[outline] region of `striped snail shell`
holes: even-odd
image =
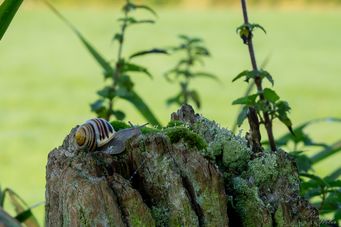
[[[91,153],[91,151],[95,151],[97,148],[101,147],[106,144],[114,137],[115,133],[115,131],[112,126],[109,122],[101,118],[95,118],[87,121],[78,128],[75,134],[75,140],[80,149],[87,148]]]

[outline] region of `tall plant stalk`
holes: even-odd
[[[269,115],[267,111],[263,111],[264,123],[267,133],[270,146],[272,151],[276,151],[276,146],[273,134],[272,126],[272,122]],[[250,34],[247,38],[247,43],[251,62],[253,70],[258,73],[258,68],[256,60],[254,48],[252,39],[252,35]],[[255,121],[255,116],[256,118],[254,108],[250,107],[249,112],[249,118],[248,116],[250,126],[252,131],[252,136],[259,135],[260,135],[259,128],[259,122]],[[257,90],[259,94],[260,100],[265,101],[264,95],[263,94],[262,79],[259,74],[254,77],[254,81],[257,88]],[[246,25],[250,24],[249,22],[247,8],[246,0],[241,0],[242,9],[243,13],[244,23]],[[260,145],[260,136],[257,137],[259,138],[253,138],[256,143]],[[268,105],[267,103],[266,101],[266,105]],[[251,116],[253,115],[254,117]]]

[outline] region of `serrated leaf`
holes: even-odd
[[[153,125],[160,126],[162,126],[161,125],[152,112],[149,108],[136,92],[132,91],[127,94],[120,96],[121,98],[126,100],[128,101],[135,106],[136,109],[144,116],[147,121]]]
[[[263,91],[264,98],[270,102],[272,103],[276,103],[280,98],[274,90],[267,88],[266,87]]]
[[[150,72],[144,67],[136,64],[130,63],[125,62],[123,68],[122,72],[139,72],[145,74],[151,78],[152,78],[152,76]]]
[[[164,54],[168,55],[170,53],[166,52],[168,51],[164,49],[154,48],[154,49],[142,51],[140,51],[131,55],[129,58],[131,59],[137,57],[146,55],[151,54]]]
[[[0,6],[0,40],[2,39],[5,33],[14,17],[23,1],[24,0],[4,0]]]
[[[243,71],[236,76],[232,81],[233,82],[234,82],[239,79],[243,77],[246,77],[247,75],[250,71],[246,70],[244,71]]]
[[[248,117],[249,109],[248,107],[244,106],[240,112],[237,118],[237,124],[239,128],[242,124],[243,124],[244,120]]]
[[[232,105],[237,105],[237,104],[241,105],[245,105],[250,106],[255,104],[255,101],[258,96],[258,94],[253,94],[255,95],[250,95],[245,97],[239,98],[233,101]]]
[[[252,71],[246,70],[242,72],[237,75],[232,81],[233,82],[243,77],[245,77],[245,81],[249,82],[247,81],[252,78],[256,78],[258,76],[258,72],[253,70]]]
[[[105,73],[103,74],[107,75],[111,75],[115,71],[112,67],[93,46],[89,43],[76,27],[59,12],[52,4],[47,1],[44,1],[46,5],[50,8],[52,12],[54,12],[56,16],[60,18],[78,37],[89,52],[96,61],[102,68]]]

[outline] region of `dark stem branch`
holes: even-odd
[[[268,136],[270,146],[272,151],[276,151],[276,146],[273,134],[272,127],[272,122],[269,116],[268,112],[264,111],[263,114],[265,126]],[[253,46],[252,37],[251,31],[250,30],[250,34],[248,37],[248,41],[247,43],[252,67],[254,71],[258,71],[254,48]],[[265,101],[264,94],[263,96],[262,80],[258,75],[255,79],[255,83],[261,100]],[[255,135],[260,135],[258,118],[257,117],[257,122],[250,122],[251,119],[255,119],[251,117],[249,117],[249,122],[252,133],[250,134]],[[244,24],[249,24],[249,22],[247,10],[246,0],[241,0],[242,9],[243,13],[244,20]],[[253,141],[256,145],[260,144],[260,137],[256,138],[253,138],[253,140],[258,140],[259,138],[259,141]],[[253,112],[254,111],[250,108],[249,113]]]
[[[121,27],[121,35],[119,43],[117,58],[115,70],[115,72],[113,72],[112,79],[113,80],[112,83],[113,90],[116,90],[117,82],[117,81],[121,74],[122,68],[122,57],[123,49],[125,38],[125,34],[127,27],[127,23],[128,13],[126,10],[124,14],[124,19],[123,23]],[[106,115],[106,120],[110,120],[110,118],[112,114],[113,105],[114,101],[114,98],[113,98],[109,100],[107,116]],[[127,0],[126,3],[127,4],[131,1]]]

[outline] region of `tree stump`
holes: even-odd
[[[255,153],[248,147],[245,139],[233,134],[227,129],[195,113],[190,106],[184,105],[177,112],[172,114],[172,120],[167,128],[148,130],[138,133],[124,143],[124,153],[116,155],[106,154],[105,147],[95,152],[78,151],[74,139],[75,127],[65,139],[63,145],[50,152],[46,170],[46,226],[201,226],[319,226],[318,212],[306,201],[299,196],[299,179],[294,162],[284,151]]]

